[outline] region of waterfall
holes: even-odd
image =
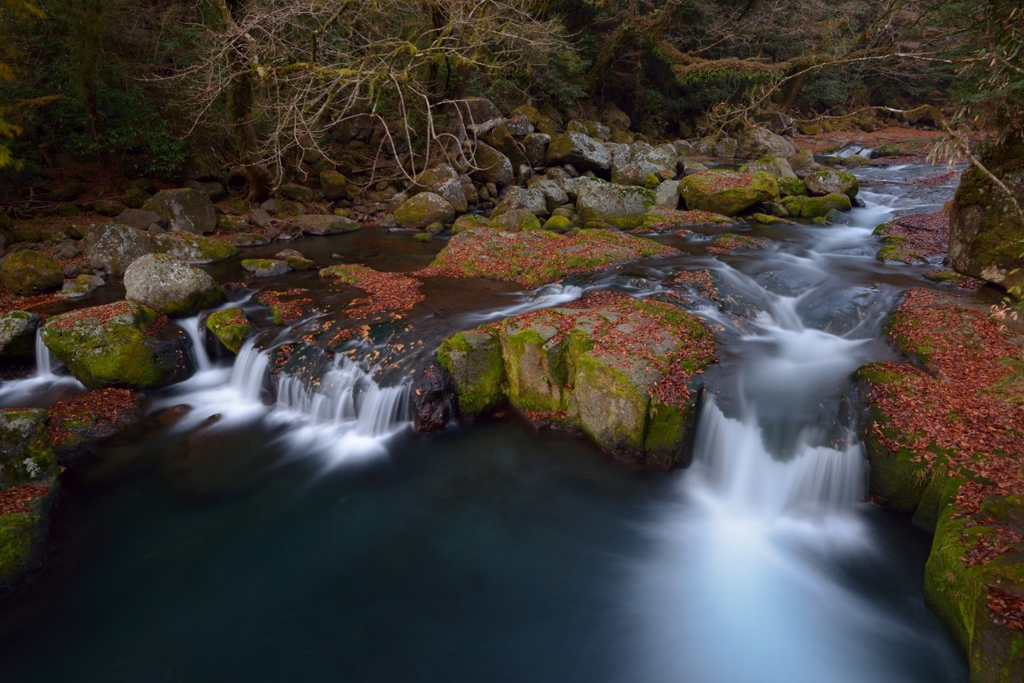
[[[53,370],[55,366],[59,366],[59,363],[43,342],[40,329],[36,332],[35,347],[36,377],[40,378],[53,378],[54,374]]]
[[[256,348],[254,340],[251,339],[244,343],[239,352],[230,374],[229,384],[245,401],[260,402],[265,378],[269,364],[269,357],[267,353]]]
[[[212,368],[213,364],[206,350],[205,335],[203,327],[200,323],[200,316],[196,316],[191,318],[183,319],[177,324],[184,330],[189,337],[192,343],[192,353],[196,366],[197,372],[203,372]]]

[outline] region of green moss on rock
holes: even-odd
[[[254,328],[242,310],[237,308],[228,308],[213,313],[206,319],[205,326],[223,346],[233,354],[237,354],[245,341],[251,334]]]
[[[25,249],[9,255],[0,266],[0,279],[10,292],[17,295],[35,295],[60,289],[63,283],[63,274],[57,261],[48,254],[30,249]]]
[[[125,301],[109,305],[83,309],[50,318],[41,330],[42,341],[81,383],[92,389],[105,387],[156,388],[184,380],[195,371],[189,351],[190,343],[185,332],[154,311],[138,303]]]
[[[759,203],[769,201],[779,196],[779,187],[775,177],[765,172],[739,173],[728,171],[710,171],[684,177],[679,186],[679,192],[688,210],[708,211],[728,216],[734,216]]]

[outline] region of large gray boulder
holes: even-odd
[[[591,182],[580,186],[577,199],[577,212],[585,226],[611,226],[621,229],[632,229],[642,226],[647,210],[655,204],[655,195],[653,191],[638,187],[627,187],[601,182]]]
[[[155,250],[155,246],[151,237],[144,232],[124,225],[105,224],[91,227],[83,238],[86,256],[93,267],[107,272],[112,275],[122,275],[130,264],[138,258]]]
[[[549,213],[560,207],[564,206],[569,203],[569,198],[567,194],[557,182],[548,178],[538,178],[530,183],[529,187],[542,193]]]
[[[456,212],[455,207],[442,196],[429,192],[422,192],[406,200],[395,212],[395,220],[403,227],[410,228],[423,229],[434,223],[449,223],[454,219]]]
[[[789,140],[763,127],[757,127],[749,130],[740,137],[736,152],[737,157],[745,159],[758,159],[763,157],[776,156],[787,158],[795,155],[797,151],[795,145]]]
[[[673,210],[678,208],[680,198],[679,191],[679,181],[675,180],[665,180],[654,189],[655,197],[655,205]]]
[[[205,234],[213,232],[216,228],[216,216],[214,206],[208,195],[198,190],[190,188],[172,190],[165,190],[156,194],[143,205],[143,210],[155,212],[165,220],[170,231],[175,232],[186,232],[196,234]]]
[[[197,314],[202,310],[220,303],[225,297],[224,289],[208,274],[174,257],[161,254],[148,254],[134,261],[127,269],[124,276],[126,299],[138,302],[158,311],[173,316],[188,316]]]
[[[852,174],[847,172],[832,170],[823,170],[806,175],[803,179],[804,184],[809,192],[814,195],[823,196],[833,193],[844,193],[852,199],[859,193],[859,180]]]
[[[492,218],[507,212],[517,210],[524,210],[536,216],[546,216],[550,215],[545,194],[539,189],[526,189],[519,187],[512,187],[494,209]]]
[[[630,146],[632,162],[645,162],[666,169],[674,169],[676,166],[676,160],[678,156],[673,145],[667,144],[657,146],[653,146],[645,142],[637,142]]]
[[[662,181],[675,177],[675,171],[645,160],[639,160],[613,169],[611,179],[616,184],[652,188],[658,186]]]
[[[548,165],[560,165],[571,164],[581,171],[607,171],[611,165],[611,153],[605,145],[582,133],[574,132],[568,132],[554,137],[549,144],[546,161]]]
[[[39,316],[34,313],[22,311],[11,311],[0,316],[0,358],[30,358],[34,356],[36,330],[40,321]]]
[[[449,165],[439,165],[422,172],[415,177],[412,185],[408,188],[407,193],[411,196],[424,192],[429,192],[439,195],[444,198],[455,207],[456,211],[463,212],[467,210],[468,204],[461,178],[457,171]]]
[[[506,155],[483,142],[477,142],[474,159],[476,168],[471,174],[472,178],[482,183],[493,183],[500,186],[514,183],[515,175],[512,163]]]

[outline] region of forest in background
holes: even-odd
[[[445,149],[452,109],[444,104],[468,96],[486,96],[505,112],[524,102],[573,119],[611,103],[629,115],[634,133],[653,140],[697,137],[734,132],[779,112],[794,116],[798,125],[866,129],[896,122],[947,128],[953,137],[971,129],[995,133],[999,142],[1021,138],[1024,73],[1021,69],[1021,10],[1016,2],[802,0],[334,0],[3,0],[0,4],[0,158],[7,202],[45,183],[57,167],[94,163],[124,178],[148,177],[169,182],[216,173],[240,164],[263,173],[261,181],[271,187],[299,169],[310,152],[362,142],[378,164],[398,161],[413,174],[435,145]]]

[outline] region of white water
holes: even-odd
[[[531,311],[554,307],[573,301],[581,297],[587,290],[582,287],[560,283],[553,283],[524,294],[513,295],[522,299],[520,303],[494,310],[482,313],[467,314],[464,318],[467,325],[477,325],[488,321],[517,315]]]
[[[653,544],[653,552],[631,565],[632,587],[625,601],[636,658],[625,664],[631,680],[697,683],[852,683],[905,680],[891,663],[899,659],[949,657],[939,670],[963,670],[951,651],[934,646],[934,633],[911,632],[899,611],[873,602],[851,588],[842,567],[872,557],[878,546],[863,518],[861,504],[867,485],[867,464],[858,439],[835,424],[821,424],[823,403],[840,395],[850,372],[871,359],[870,345],[887,302],[877,291],[836,281],[831,250],[866,244],[874,225],[888,219],[903,200],[865,192],[867,208],[854,211],[852,225],[822,230],[811,252],[778,254],[760,269],[783,268],[804,290],[791,297],[774,293],[739,271],[722,264],[717,273],[728,286],[756,303],[760,310],[747,325],[736,330],[739,339],[731,350],[740,364],[731,394],[722,399],[706,396],[698,423],[693,466],[679,475],[677,497],[658,518],[639,529]],[[846,331],[839,335],[807,324],[805,314],[823,302],[855,302],[861,320],[835,326]],[[894,640],[913,655],[885,651]],[[724,317],[715,311],[710,317],[721,323]]]
[[[36,371],[34,375],[28,378],[0,383],[0,407],[29,405],[40,403],[47,405],[51,402],[45,399],[53,392],[78,393],[85,390],[84,386],[73,377],[66,374],[58,374],[54,371],[63,367],[44,344],[41,336],[37,330],[35,342],[35,357]]]
[[[218,366],[206,358],[199,360],[200,369],[191,379],[170,389],[157,408],[187,403],[193,410],[176,425],[179,430],[193,429],[212,415],[220,416],[213,429],[233,427],[260,420],[283,431],[280,437],[290,446],[289,451],[294,454],[317,457],[328,467],[385,455],[387,440],[410,426],[407,384],[391,387],[380,387],[366,370],[340,354],[335,365],[315,379],[315,388],[305,379],[282,373],[275,379],[270,375],[270,355],[256,345],[255,339],[244,343],[231,368]],[[268,403],[269,389],[276,391],[276,402]]]

